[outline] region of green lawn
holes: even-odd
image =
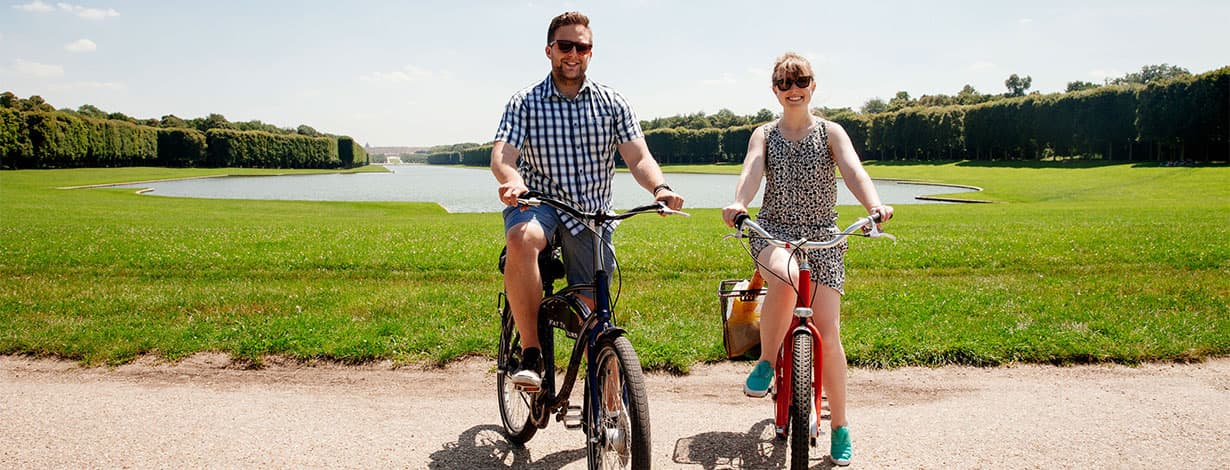
[[[123,363],[148,352],[173,359],[201,351],[222,351],[257,363],[267,354],[356,362],[387,358],[402,362],[444,363],[469,354],[490,355],[496,345],[496,294],[502,284],[494,263],[502,242],[499,214],[448,214],[432,204],[209,200],[140,196],[127,189],[57,189],[62,187],[208,175],[279,173],[269,170],[125,168],[0,172],[0,353],[60,356],[88,363]],[[900,205],[889,227],[899,243],[852,240],[843,315],[843,340],[851,363],[863,366],[967,364],[1183,361],[1230,353],[1230,167],[1168,168],[1126,165],[945,163],[941,164],[868,164],[872,176],[980,186],[986,191],[961,195],[995,204]],[[723,359],[716,288],[719,280],[750,275],[750,262],[736,241],[720,239],[727,231],[716,209],[696,209],[692,218],[635,218],[623,224],[616,239],[625,276],[618,314],[647,368],[686,371],[693,363]],[[686,169],[738,173],[737,165]],[[861,210],[842,209],[842,223],[851,221]]]

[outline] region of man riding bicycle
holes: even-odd
[[[518,207],[516,198],[532,190],[556,199],[575,202],[584,211],[611,211],[616,149],[639,185],[653,193],[655,199],[678,211],[685,200],[668,186],[658,164],[648,150],[637,117],[621,93],[587,78],[585,73],[592,54],[593,41],[588,18],[577,11],[557,15],[549,25],[545,52],[552,66],[547,78],[514,94],[508,102],[495,137],[490,166],[499,184],[499,199],[508,206],[503,212],[507,250],[504,282],[508,300],[524,350],[524,359],[512,380],[517,387],[536,392],[541,386],[541,354],[537,328],[539,307],[543,292],[538,264],[539,254],[550,245],[561,247],[569,285],[593,282],[593,243],[579,221],[548,206]],[[610,239],[615,226],[608,225],[601,228],[604,246],[613,250]],[[615,264],[611,255],[604,269],[611,273]]]

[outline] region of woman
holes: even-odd
[[[810,62],[791,51],[777,59],[773,71],[771,89],[784,110],[779,120],[761,126],[753,132],[736,190],[735,202],[723,209],[723,219],[731,227],[736,216],[747,212],[747,206],[758,192],[762,177],[767,181],[762,207],[757,217],[758,223],[769,232],[787,239],[819,238],[836,229],[836,170],[840,170],[847,187],[870,214],[879,214],[881,221],[892,218],[893,209],[881,203],[876,189],[862,166],[847,134],[839,124],[813,116],[808,109],[816,86]],[[837,465],[849,465],[852,449],[846,413],[846,358],[839,336],[839,313],[844,277],[844,254],[848,245],[809,252],[812,269],[814,319],[822,337],[823,385],[827,393],[831,415],[831,458]],[[795,295],[792,286],[798,275],[798,265],[787,250],[770,246],[764,241],[752,239],[750,245],[768,287],[761,314],[761,357],[745,382],[744,392],[751,397],[764,397],[773,378],[773,366],[792,314]]]

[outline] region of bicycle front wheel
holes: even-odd
[[[601,341],[595,353],[596,370],[593,383],[586,384],[585,403],[585,417],[594,416],[595,406],[597,420],[586,425],[588,460],[588,469],[648,469],[651,465],[650,425],[644,379],[639,359],[629,340],[622,336]],[[590,403],[596,394],[599,403]]]
[[[534,405],[535,396],[516,389],[513,384],[511,378],[518,368],[522,360],[522,349],[519,336],[510,310],[506,301],[501,314],[501,329],[497,361],[497,389],[499,408],[505,433],[510,441],[517,445],[522,445],[533,437],[538,429],[532,419],[532,409]]]
[[[810,418],[814,400],[814,391],[812,378],[813,344],[811,333],[800,332],[792,335],[792,361],[791,394],[789,434],[790,446],[790,469],[807,469],[809,464],[810,436]]]

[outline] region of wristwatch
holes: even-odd
[[[669,191],[673,191],[673,189],[668,185],[664,183],[658,185],[653,188],[652,193],[655,197],[656,196],[658,192],[664,189]]]

